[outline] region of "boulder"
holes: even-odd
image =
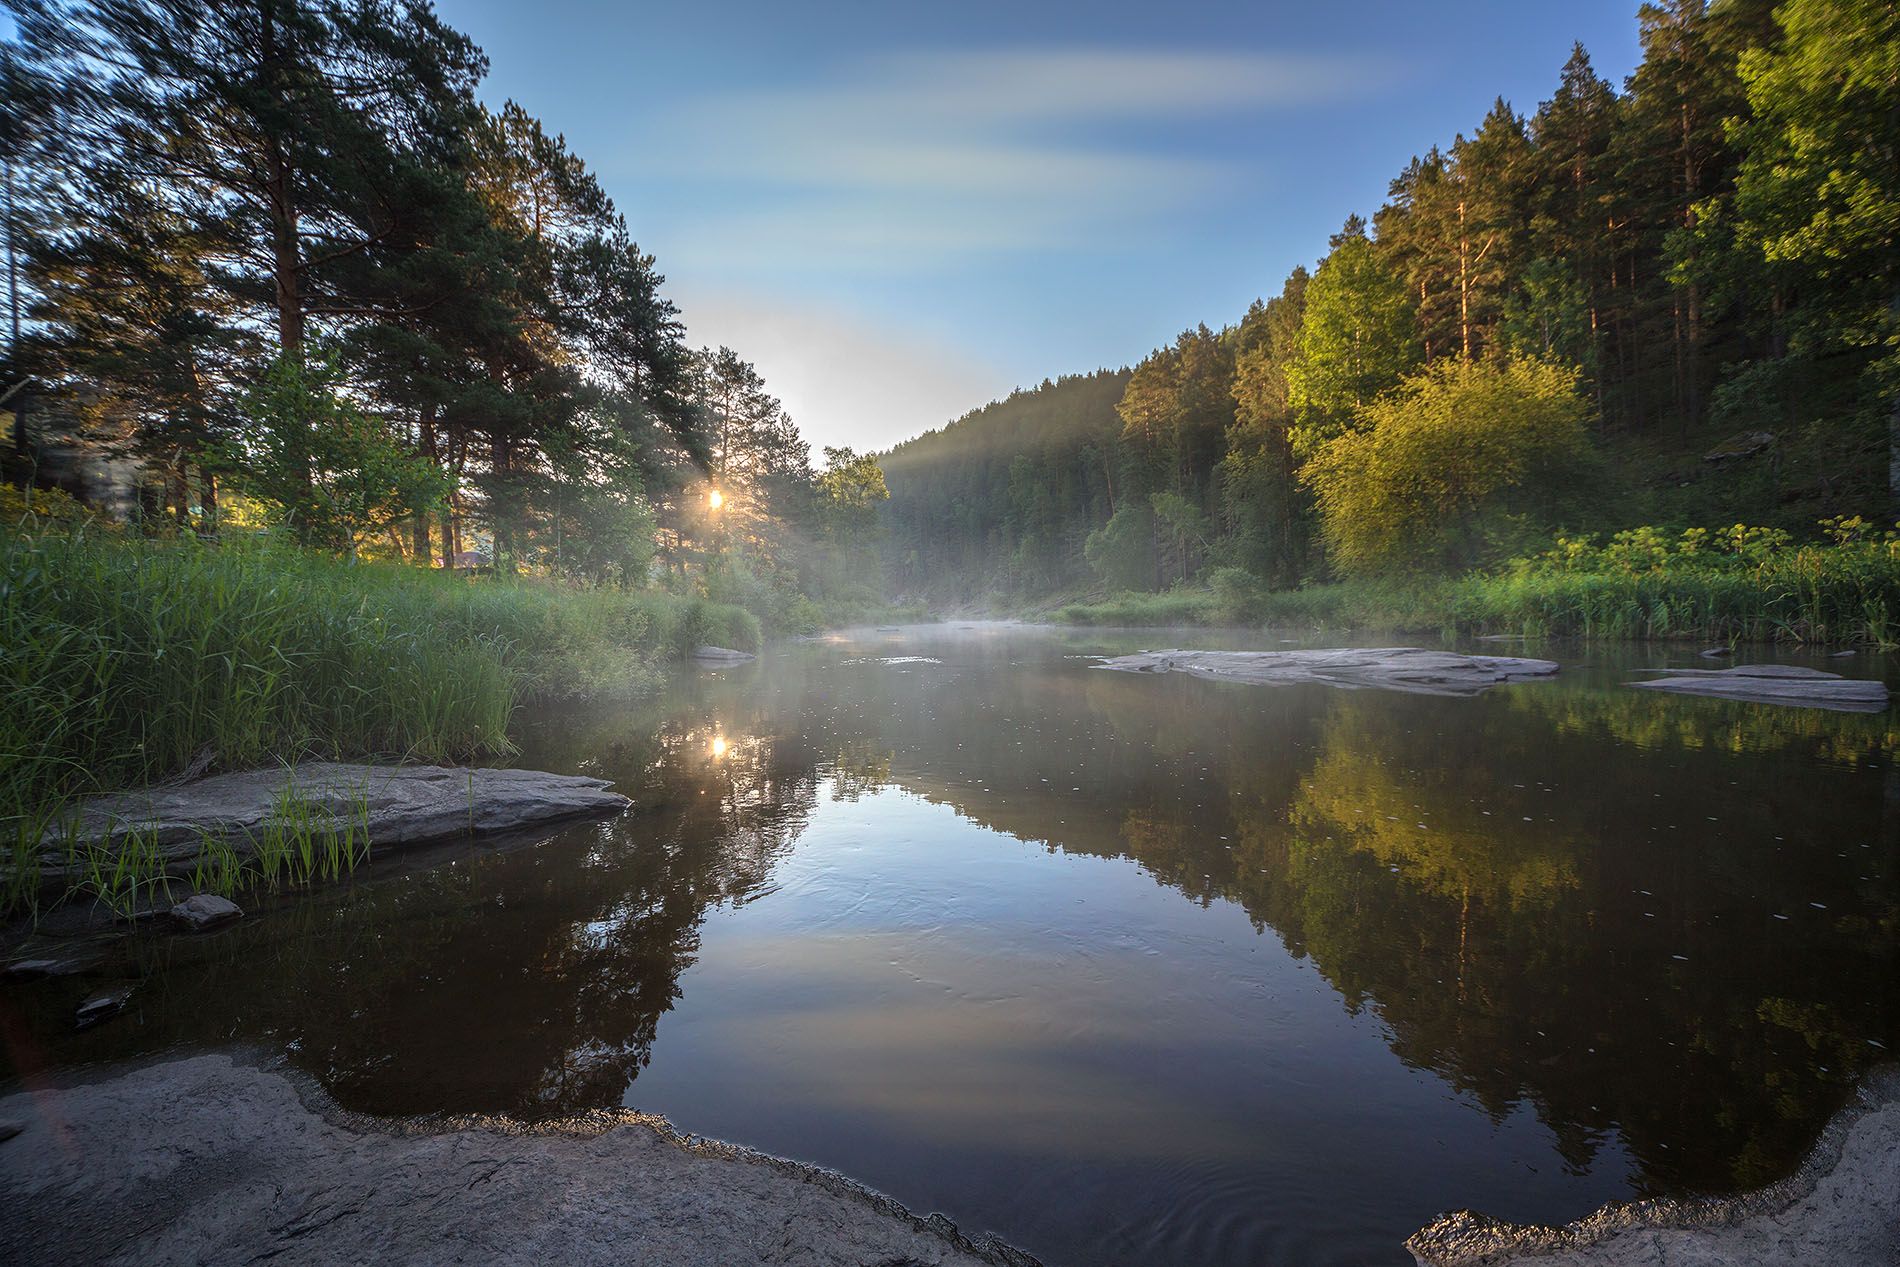
[[[154,843],[169,870],[181,875],[197,860],[206,834],[220,838],[240,853],[248,853],[287,795],[339,825],[364,830],[373,847],[404,846],[465,835],[528,828],[569,818],[617,813],[631,804],[604,780],[527,770],[412,766],[391,767],[320,762],[220,775],[185,785],[153,787],[89,799],[79,807],[75,826],[80,841],[104,843],[136,830]],[[64,883],[71,878],[64,840],[50,833],[42,842],[42,881]]]
[[[241,918],[244,912],[233,902],[221,896],[201,893],[194,895],[171,907],[169,915],[191,932],[203,932]]]
[[[1883,681],[1850,678],[1810,668],[1784,665],[1745,665],[1724,669],[1667,669],[1645,670],[1667,676],[1628,683],[1636,688],[1841,711],[1876,712],[1886,709],[1890,695]]]
[[[756,659],[753,654],[733,649],[710,645],[702,645],[695,649],[694,658],[703,661],[739,663]]]
[[[1731,436],[1713,449],[1704,454],[1703,461],[1707,463],[1718,464],[1732,460],[1752,457],[1772,447],[1777,441],[1773,432],[1758,430],[1741,432]]]
[[[1147,652],[1108,658],[1099,667],[1125,672],[1181,672],[1200,677],[1265,685],[1286,685],[1315,682],[1346,689],[1375,688],[1411,693],[1451,696],[1471,696],[1498,684],[1550,676],[1560,671],[1556,662],[1528,658],[1472,655],[1415,648],[1344,648],[1336,649],[1245,652],[1174,650]]]

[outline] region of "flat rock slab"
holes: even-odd
[[[1580,1221],[1561,1228],[1504,1223],[1467,1210],[1445,1215],[1407,1241],[1407,1247],[1421,1267],[1747,1267],[1789,1267],[1796,1264],[1888,1264],[1900,1262],[1900,1074],[1890,1068],[1865,1079],[1853,1104],[1839,1113],[1796,1175],[1767,1189],[1731,1198],[1613,1203]]]
[[[1883,681],[1850,678],[1810,668],[1784,665],[1747,665],[1718,670],[1686,669],[1649,670],[1666,676],[1629,683],[1636,688],[1841,711],[1878,712],[1888,707],[1889,693]]]
[[[408,845],[462,835],[517,829],[568,818],[618,813],[631,803],[604,780],[526,770],[310,763],[292,767],[224,774],[183,785],[154,787],[89,799],[80,808],[76,828],[81,841],[108,841],[135,830],[154,840],[168,867],[188,866],[198,858],[206,834],[223,839],[239,852],[247,852],[288,795],[337,823],[365,827],[373,847]],[[64,849],[49,835],[43,876],[60,879]]]
[[[618,1111],[530,1129],[493,1118],[459,1126],[349,1121],[321,1102],[314,1111],[286,1077],[211,1054],[159,1064],[90,1083],[0,1098],[0,1119],[22,1123],[22,1133],[0,1148],[0,1190],[7,1193],[6,1257],[39,1264],[382,1263],[622,1264],[681,1267],[750,1263],[805,1265],[913,1264],[917,1267],[1034,1266],[1033,1259],[993,1242],[974,1246],[941,1218],[924,1219],[836,1174],[727,1146],[683,1139],[661,1120]]]
[[[1471,655],[1414,648],[1343,648],[1265,652],[1162,650],[1108,658],[1098,667],[1129,672],[1181,672],[1204,678],[1265,685],[1288,685],[1313,682],[1349,689],[1373,688],[1445,696],[1471,696],[1503,683],[1553,676],[1561,666],[1551,661],[1513,657]]]
[[[753,654],[734,649],[710,645],[701,645],[694,650],[694,658],[703,661],[740,663],[750,661],[756,658]]]

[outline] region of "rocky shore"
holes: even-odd
[[[0,1227],[0,1259],[44,1264],[369,1261],[617,1264],[904,1264],[910,1267],[1036,1267],[1036,1259],[992,1238],[972,1242],[941,1216],[918,1217],[891,1199],[827,1170],[677,1133],[665,1120],[624,1110],[531,1125],[491,1118],[384,1121],[342,1112],[308,1078],[237,1055],[206,1054],[17,1091],[0,1099],[0,1188],[9,1193],[9,1216]],[[1421,1267],[1762,1267],[1790,1263],[1900,1263],[1900,1070],[1871,1076],[1794,1177],[1762,1191],[1725,1199],[1615,1203],[1565,1228],[1511,1225],[1465,1210],[1439,1218],[1405,1243]]]
[[[20,1129],[0,1145],[0,1182],[9,1212],[0,1225],[0,1260],[44,1264],[194,1264],[210,1262],[623,1264],[686,1267],[747,1263],[799,1265],[911,1264],[917,1267],[1035,1267],[1034,1259],[994,1241],[973,1244],[941,1217],[918,1218],[893,1201],[828,1171],[680,1135],[660,1119],[619,1111],[528,1127],[502,1119],[387,1123],[345,1115],[304,1079],[213,1053],[114,1073],[94,1081],[35,1088],[0,1098],[0,1120]]]
[[[1755,1193],[1720,1199],[1613,1203],[1580,1221],[1561,1228],[1507,1224],[1467,1210],[1443,1216],[1406,1242],[1420,1267],[1790,1267],[1809,1264],[1900,1264],[1900,1070],[1888,1068],[1864,1080],[1853,1102],[1833,1120],[1799,1171],[1786,1181]]]

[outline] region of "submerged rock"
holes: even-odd
[[[1503,683],[1550,676],[1560,671],[1557,662],[1517,657],[1471,655],[1414,648],[1342,648],[1338,649],[1249,652],[1165,650],[1108,658],[1098,667],[1127,672],[1182,672],[1199,677],[1266,685],[1288,685],[1313,681],[1348,689],[1375,688],[1422,694],[1466,697]]]
[[[241,918],[244,911],[233,902],[221,896],[199,893],[171,907],[169,915],[190,931],[203,932]]]
[[[136,985],[125,985],[103,990],[90,996],[79,1005],[75,1014],[75,1029],[85,1029],[116,1016],[125,1006],[136,990]]]
[[[1842,711],[1877,712],[1886,708],[1890,697],[1884,682],[1867,679],[1851,679],[1807,667],[1782,665],[1746,665],[1725,669],[1669,669],[1645,670],[1667,676],[1628,684],[1643,689]]]
[[[753,654],[733,649],[710,645],[701,645],[694,650],[694,658],[699,660],[738,663],[756,659]]]
[[[1865,1079],[1854,1103],[1837,1115],[1795,1177],[1761,1191],[1731,1198],[1610,1203],[1587,1218],[1561,1228],[1506,1223],[1466,1210],[1443,1215],[1405,1243],[1421,1267],[1670,1267],[1768,1267],[1783,1264],[1868,1264],[1900,1262],[1900,1073],[1890,1069]]]
[[[123,1262],[482,1262],[697,1267],[742,1263],[914,1264],[918,1267],[1034,1267],[1034,1259],[992,1240],[972,1244],[940,1215],[927,1219],[832,1172],[677,1134],[664,1121],[622,1110],[529,1127],[504,1119],[394,1123],[347,1118],[312,1088],[302,1094],[284,1075],[204,1054],[62,1087],[41,1086],[0,1098],[0,1117],[24,1120],[26,1133],[0,1151],[0,1188],[9,1198],[4,1241],[13,1258],[48,1265]]]
[[[75,825],[81,842],[110,842],[137,833],[173,872],[181,872],[197,860],[207,835],[221,839],[241,854],[255,852],[255,841],[289,798],[322,826],[352,829],[378,847],[414,844],[462,835],[517,829],[579,816],[617,813],[631,804],[600,779],[527,770],[408,766],[388,767],[324,762],[215,776],[182,786],[154,787],[90,799],[81,805]],[[70,872],[64,840],[49,834],[42,846],[42,881],[66,881]]]
[[[97,946],[89,945],[77,952],[55,956],[36,956],[13,960],[0,969],[0,979],[31,979],[82,975],[96,966],[104,956],[104,951]]]

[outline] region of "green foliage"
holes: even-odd
[[[1733,121],[1731,136],[1743,152],[1730,211],[1718,202],[1701,206],[1700,246],[1718,261],[1713,270],[1685,260],[1679,271],[1687,281],[1713,273],[1736,293],[1765,289],[1792,302],[1778,303],[1762,324],[1788,343],[1790,356],[1811,359],[1844,353],[1862,377],[1860,407],[1900,401],[1900,243],[1900,160],[1896,160],[1894,132],[1900,113],[1900,9],[1885,0],[1788,0],[1774,10],[1784,38],[1777,44],[1742,51],[1738,69],[1750,113]],[[1809,378],[1852,381],[1837,365]]]
[[[359,540],[403,518],[435,509],[449,489],[449,479],[433,461],[414,456],[385,427],[340,393],[341,376],[335,358],[303,364],[279,357],[244,397],[241,405],[251,421],[242,453],[233,455],[232,465],[243,472],[242,487],[271,503],[300,542],[355,555]]]
[[[1154,515],[1149,508],[1136,505],[1124,505],[1098,530],[1088,536],[1084,549],[1086,560],[1107,585],[1117,589],[1134,589],[1147,586],[1152,580],[1155,566],[1154,547]]]
[[[1285,367],[1290,405],[1298,421],[1292,439],[1295,452],[1304,458],[1353,423],[1355,412],[1401,380],[1420,360],[1415,311],[1403,281],[1363,231],[1347,233],[1305,287],[1304,312],[1292,357]]]
[[[9,485],[0,485],[0,525],[17,532],[28,533],[44,531],[65,532],[82,527],[109,534],[118,531],[118,525],[104,519],[83,503],[60,489],[24,489]]]
[[[1318,450],[1303,473],[1316,494],[1325,538],[1335,565],[1351,575],[1421,567],[1471,567],[1540,535],[1567,509],[1574,514],[1595,481],[1595,459],[1587,431],[1588,407],[1578,395],[1576,371],[1536,359],[1479,363],[1448,360],[1406,381],[1398,391],[1358,411],[1360,429],[1341,434]]]

